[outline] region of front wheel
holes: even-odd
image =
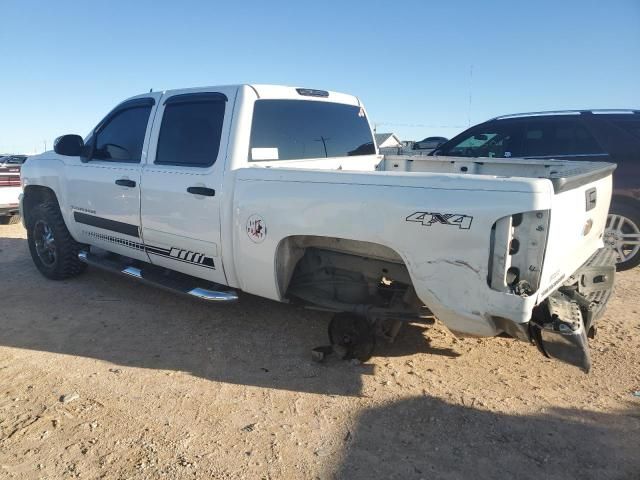
[[[623,203],[621,204],[613,204],[607,220],[604,237],[605,247],[615,250],[617,255],[617,270],[622,271],[630,269],[640,264],[640,210],[628,204]]]
[[[29,216],[29,223],[27,227],[27,236],[29,248],[33,261],[40,272],[49,279],[58,280],[66,279],[81,274],[87,266],[77,258],[82,246],[72,238],[67,228],[57,205],[51,202],[47,202],[42,204],[35,206]]]

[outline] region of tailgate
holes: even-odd
[[[555,192],[552,204],[544,263],[542,268],[538,302],[540,302],[555,290],[591,257],[594,252],[603,246],[603,236],[612,193],[612,173],[615,168],[614,164],[591,164],[586,169],[577,163],[574,176],[568,175],[572,171],[564,171],[562,176],[551,178]]]

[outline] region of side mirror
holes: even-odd
[[[68,156],[79,156],[82,154],[84,147],[84,142],[81,136],[73,134],[69,134],[58,137],[55,141],[54,144],[54,151],[58,154]]]

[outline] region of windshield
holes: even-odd
[[[520,141],[519,137],[515,134],[516,130],[510,125],[492,123],[494,124],[484,126],[482,125],[469,131],[458,138],[453,140],[447,145],[437,151],[437,155],[467,157],[497,157],[501,158],[521,155]]]
[[[326,102],[303,100],[259,100],[255,102],[250,144],[249,161],[307,159],[367,155],[376,153],[371,131],[363,109],[358,106]]]

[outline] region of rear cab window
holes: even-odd
[[[359,106],[321,101],[301,100],[280,100],[264,99],[255,101],[251,132],[249,154],[249,161],[295,160],[368,155],[376,153],[373,137],[363,109]]]

